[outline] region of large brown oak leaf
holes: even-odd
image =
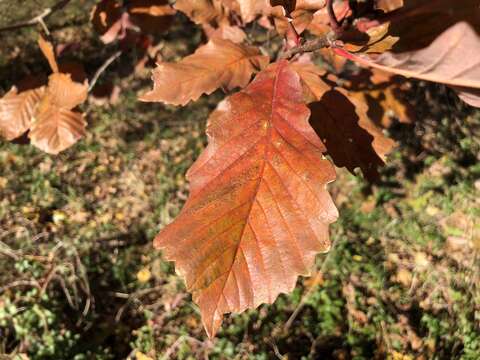
[[[327,150],[308,123],[310,113],[303,100],[303,93],[299,77],[285,60],[263,70],[247,88],[223,101],[209,118],[208,129],[209,145],[186,175],[191,182],[191,193],[183,210],[174,222],[162,230],[155,240],[155,246],[163,251],[167,259],[175,261],[177,272],[184,276],[189,291],[200,308],[204,325],[209,336],[214,336],[221,323],[224,313],[241,311],[274,301],[279,293],[292,291],[298,276],[309,274],[317,253],[329,251],[328,225],[336,220],[338,214],[325,185],[335,179],[334,167],[322,155]]]
[[[184,105],[192,100],[196,100],[203,94],[210,94],[220,87],[229,90],[239,87],[244,87],[249,83],[253,73],[266,67],[269,61],[268,56],[263,56],[257,48],[238,44],[228,40],[218,39],[212,39],[205,45],[198,48],[196,52],[177,63],[159,63],[153,72],[154,89],[139,98],[143,101],[156,101],[176,105]]]

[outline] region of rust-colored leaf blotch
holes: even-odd
[[[285,60],[268,67],[244,90],[224,100],[210,116],[207,130],[209,145],[189,171],[187,175],[191,185],[190,197],[178,218],[161,232],[155,240],[156,247],[164,250],[165,257],[176,262],[177,271],[185,277],[186,283],[201,311],[204,325],[209,335],[213,336],[221,324],[223,314],[253,308],[265,302],[273,302],[280,292],[291,292],[299,275],[309,275],[316,253],[329,251],[328,225],[337,219],[337,210],[326,189],[326,184],[335,179],[334,167],[322,155],[327,150],[308,123],[309,109],[304,105],[302,86],[298,75]]]

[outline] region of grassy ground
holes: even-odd
[[[206,117],[222,95],[217,94],[181,109],[137,102],[137,93],[150,86],[147,73],[130,74],[137,53],[129,51],[110,67],[100,81],[112,81],[123,89],[117,104],[86,104],[83,109],[88,113],[88,137],[55,158],[24,144],[0,143],[0,352],[5,358],[58,359],[148,359],[142,355],[155,359],[276,359],[479,359],[480,350],[480,304],[478,251],[480,247],[480,113],[461,105],[451,92],[442,87],[415,83],[410,95],[419,119],[412,125],[394,125],[389,132],[400,144],[382,175],[382,182],[374,186],[341,170],[337,181],[331,188],[342,216],[331,231],[335,246],[329,254],[318,257],[316,276],[301,280],[292,295],[281,295],[275,304],[227,318],[217,339],[209,342],[202,329],[198,311],[174,270],[150,244],[155,234],[177,214],[189,191],[183,175],[206,143],[203,133]],[[36,29],[29,29],[1,35],[0,85],[5,92],[20,75],[48,70],[35,45]],[[90,75],[116,47],[101,47],[85,23],[91,2],[78,2],[68,11],[69,23],[60,17],[50,19],[54,37],[66,42],[82,37],[84,44],[69,55],[83,61]],[[181,27],[166,38],[163,52],[169,59],[190,52],[199,34]]]

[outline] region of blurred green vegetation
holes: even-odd
[[[339,169],[339,178],[330,188],[342,215],[330,232],[334,246],[329,254],[319,256],[314,277],[301,280],[292,294],[280,296],[274,304],[226,318],[221,332],[212,342],[206,338],[197,309],[171,264],[162,260],[161,253],[152,249],[151,240],[159,230],[176,216],[188,194],[185,172],[205,145],[204,129],[206,118],[222,95],[216,94],[181,109],[137,102],[137,94],[150,86],[148,71],[129,73],[139,56],[133,50],[125,54],[103,74],[100,82],[111,82],[122,88],[119,100],[114,104],[90,102],[83,107],[89,121],[87,137],[58,156],[47,155],[26,144],[0,142],[0,352],[5,358],[24,359],[239,359],[479,359],[480,350],[480,306],[478,253],[480,241],[480,113],[460,103],[451,91],[441,86],[414,83],[410,96],[419,120],[411,125],[394,123],[388,132],[399,144],[376,186]],[[52,23],[52,35],[61,42],[82,43],[67,55],[83,62],[91,75],[117,45],[102,46],[87,24],[91,2],[74,6],[57,15],[67,14],[68,22]],[[4,92],[21,76],[48,70],[35,45],[36,27],[1,35],[2,47],[0,58],[0,86]],[[197,31],[180,26],[165,37],[162,53],[168,59],[190,53],[200,38]]]

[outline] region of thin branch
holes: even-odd
[[[319,37],[313,40],[308,41],[301,45],[292,48],[284,52],[280,57],[280,58],[284,59],[288,59],[292,57],[297,54],[300,54],[308,52],[313,52],[320,49],[333,46],[334,42],[338,39],[338,34],[334,32],[331,32],[321,37]]]
[[[121,49],[110,56],[100,67],[96,72],[90,82],[90,84],[88,89],[89,93],[92,90],[99,78],[108,67],[109,66],[122,54],[122,53]]]
[[[51,7],[44,10],[38,15],[27,21],[26,21],[0,28],[0,32],[4,31],[8,31],[15,30],[20,28],[32,26],[40,24],[48,36],[48,29],[45,24],[44,20],[56,11],[62,9],[66,4],[70,2],[70,0],[62,0],[57,3]]]
[[[333,5],[335,0],[327,0],[326,4],[327,10],[329,16],[330,24],[331,28],[337,33],[341,32],[342,31],[342,27],[336,16]]]

